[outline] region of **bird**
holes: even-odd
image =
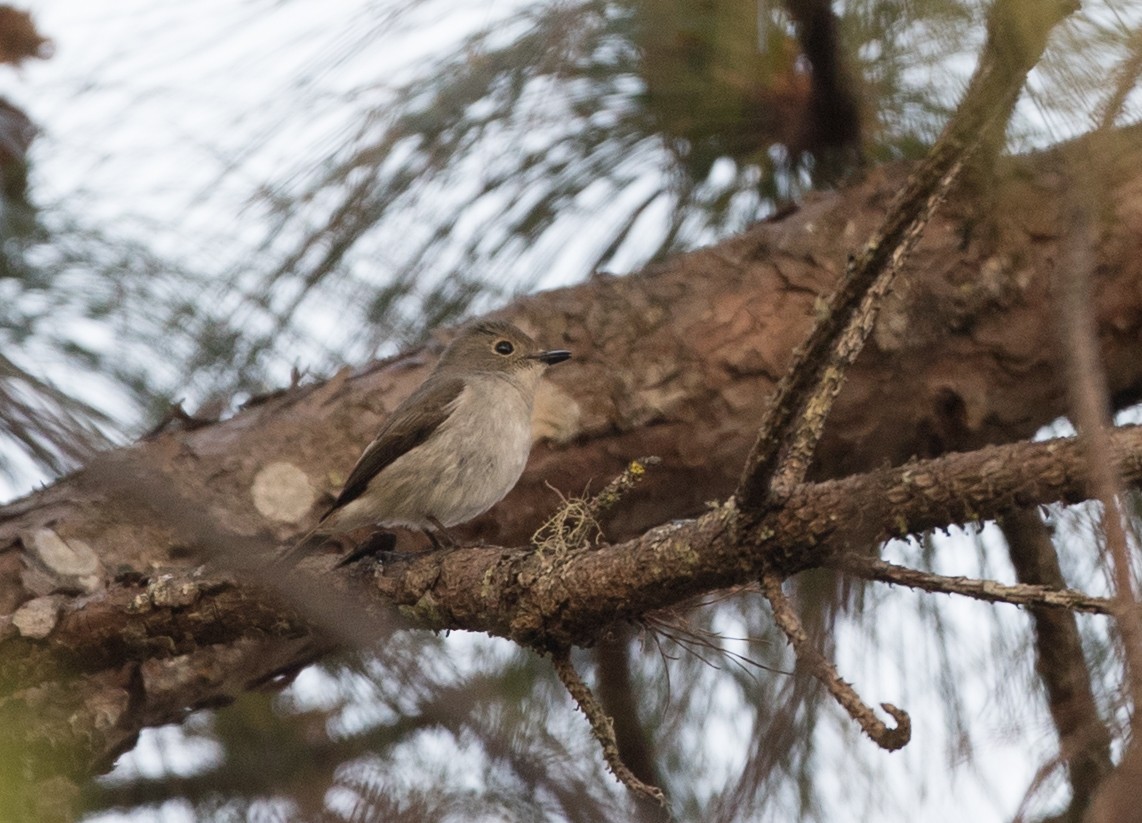
[[[512,489],[524,470],[531,448],[531,420],[536,388],[547,367],[568,360],[572,353],[563,349],[544,350],[519,327],[502,320],[481,320],[464,327],[446,349],[424,383],[394,410],[354,465],[342,489],[314,528],[281,555],[282,561],[317,547],[333,536],[367,525],[411,527],[423,531],[438,550],[442,539],[456,545],[447,528],[469,521],[488,510]],[[364,555],[358,549],[337,564],[342,566]],[[396,544],[390,534],[388,546]]]

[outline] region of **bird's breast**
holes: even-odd
[[[526,464],[531,445],[531,399],[512,384],[494,377],[486,381],[471,381],[457,399],[452,413],[439,431],[442,460],[438,477],[440,498],[447,498],[449,505],[437,517],[446,525],[461,523],[484,512],[506,495],[518,480]]]

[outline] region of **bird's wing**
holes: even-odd
[[[322,521],[335,511],[360,496],[374,477],[399,457],[424,442],[447,418],[452,409],[452,405],[464,388],[463,380],[459,378],[428,382],[407,398],[393,413],[357,461],[340,493],[328,512],[322,517]]]

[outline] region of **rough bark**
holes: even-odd
[[[549,485],[569,494],[605,481],[635,456],[659,454],[664,461],[608,518],[609,549],[558,556],[466,550],[395,567],[380,588],[434,624],[486,630],[542,645],[592,642],[612,622],[716,586],[754,579],[760,568],[776,562],[788,571],[820,561],[819,550],[995,513],[1044,499],[1078,499],[1087,493],[1077,457],[1066,450],[1027,445],[888,472],[884,465],[1023,439],[1064,411],[1066,390],[1056,354],[1048,281],[1068,231],[1060,204],[1066,148],[1012,161],[991,195],[995,215],[978,214],[973,200],[955,200],[930,226],[849,378],[817,455],[816,480],[882,469],[871,476],[810,487],[749,534],[737,534],[724,507],[685,525],[643,533],[659,523],[700,514],[733,490],[768,395],[853,248],[864,240],[909,172],[906,165],[883,168],[845,191],[813,196],[797,211],[711,248],[676,258],[629,278],[597,277],[579,286],[526,298],[503,311],[548,344],[572,348],[576,359],[554,371],[537,407],[536,434],[541,440],[519,487],[467,534],[504,545],[520,545],[560,502]],[[309,661],[330,645],[290,609],[224,577],[192,573],[202,535],[170,524],[80,474],[0,510],[0,709],[17,752],[32,746],[62,774],[82,776],[106,765],[145,725],[177,719],[190,708],[225,701],[242,689]],[[302,533],[382,419],[423,377],[436,352],[432,347],[260,400],[231,419],[202,427],[163,430],[128,452],[164,472],[173,490],[200,510],[203,522],[257,545]],[[1089,154],[1105,159],[1110,187],[1100,223],[1093,300],[1110,391],[1119,406],[1142,398],[1142,129],[1100,135]],[[1137,435],[1119,436],[1125,478],[1138,482]]]

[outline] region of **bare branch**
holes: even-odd
[[[1046,606],[1098,614],[1110,614],[1114,611],[1111,601],[1069,589],[1062,590],[1043,585],[1023,584],[1003,584],[993,580],[944,575],[912,569],[875,558],[849,553],[830,557],[826,565],[862,578],[938,593],[957,594],[984,601],[1024,606]]]
[[[603,754],[609,768],[618,780],[633,791],[652,799],[664,806],[665,798],[661,790],[640,780],[622,761],[614,733],[613,722],[575,670],[566,649],[551,654],[557,675],[588,720],[593,732],[603,749]]]
[[[818,382],[808,393],[803,405],[804,413],[789,436],[789,441],[769,482],[774,502],[787,499],[792,489],[805,480],[814,452],[823,432],[828,413],[844,385],[848,369],[860,353],[876,322],[882,302],[936,210],[945,200],[951,187],[957,179],[970,150],[965,148],[964,156],[953,163],[926,198],[883,265],[883,270],[871,284],[829,353]],[[861,256],[850,260],[846,277],[860,277],[856,270],[859,265],[870,265],[878,251],[867,246]]]
[[[761,590],[771,604],[775,620],[793,647],[799,663],[821,682],[835,699],[877,745],[888,751],[900,749],[910,741],[911,721],[907,713],[891,704],[882,702],[881,706],[896,722],[895,728],[888,728],[860,698],[850,684],[842,679],[835,668],[810,641],[792,605],[782,590],[781,579],[775,572],[766,570],[761,576]]]
[[[661,787],[666,785],[656,760],[652,737],[639,712],[640,698],[646,696],[631,676],[630,629],[613,632],[601,640],[594,650],[596,665],[595,692],[603,709],[612,719],[616,742],[621,759],[639,779],[648,784]],[[639,798],[636,819],[642,823],[670,820],[669,812],[660,805]]]
[[[1134,733],[1113,779],[1103,780],[1087,817],[1093,822],[1123,818],[1108,816],[1107,809],[1124,798],[1114,796],[1134,791],[1126,788],[1121,775],[1142,770],[1142,748],[1138,739],[1142,728],[1142,619],[1138,611],[1138,596],[1122,504],[1123,478],[1113,459],[1109,392],[1092,309],[1092,290],[1090,281],[1096,265],[1095,249],[1098,236],[1095,215],[1101,207],[1100,169],[1089,155],[1080,157],[1064,201],[1065,214],[1073,228],[1051,282],[1057,301],[1073,418],[1093,497],[1101,503],[1101,525],[1104,533],[1114,592],[1114,616],[1121,640],[1125,665],[1124,680],[1134,708],[1131,724]]]
[[[989,36],[968,89],[931,151],[892,203],[882,223],[856,258],[851,258],[843,278],[805,344],[798,349],[762,419],[757,438],[746,463],[737,494],[738,506],[749,515],[761,514],[772,503],[781,503],[804,477],[826,416],[851,364],[875,322],[878,302],[875,292],[885,293],[904,258],[974,147],[1006,123],[1027,75],[1042,53],[1050,30],[1074,9],[1063,2],[1045,3],[1028,16],[1015,0],[996,0],[989,19]]]

